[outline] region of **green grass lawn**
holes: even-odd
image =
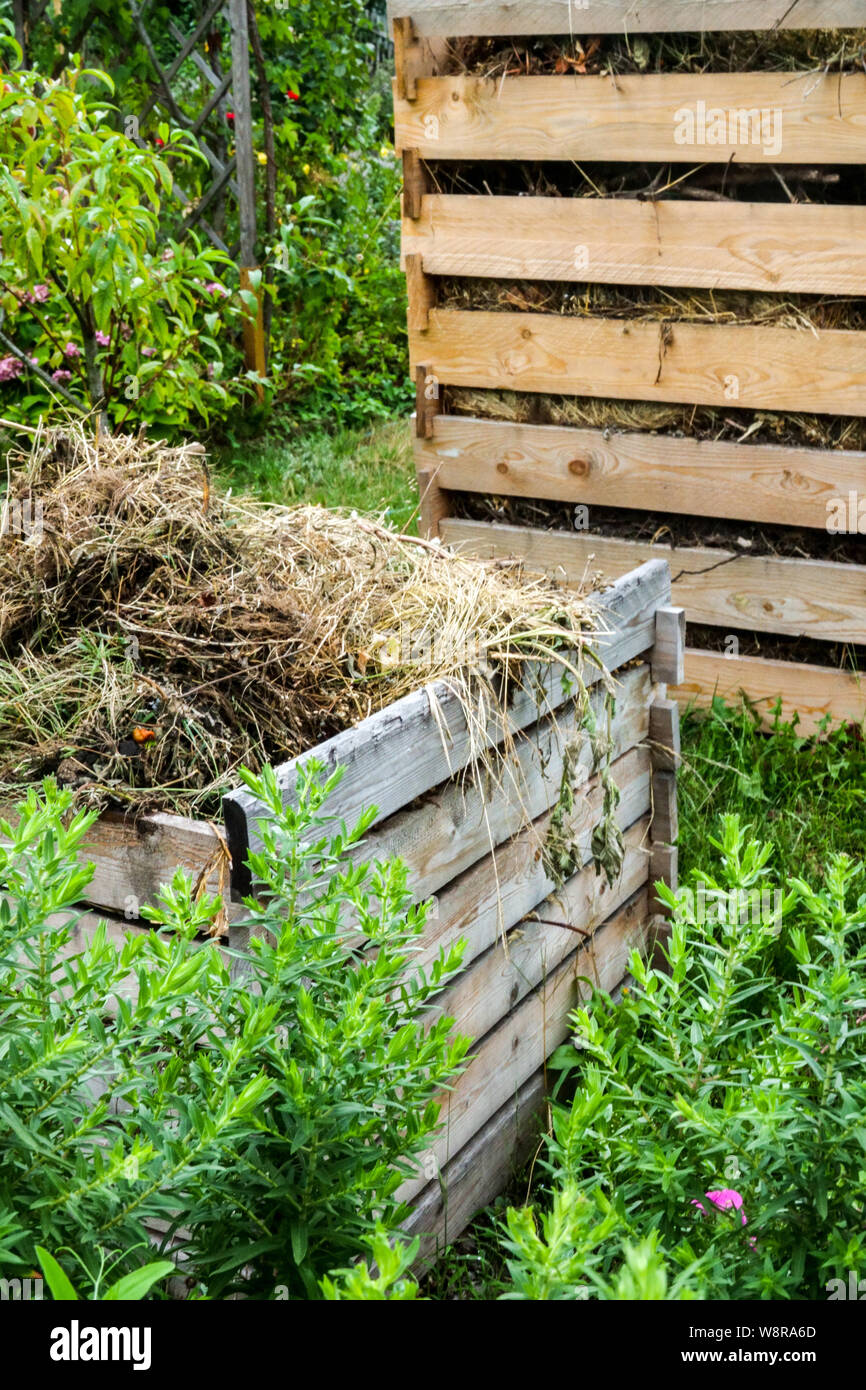
[[[340,430],[333,434],[312,431],[288,440],[266,440],[239,444],[218,450],[213,461],[222,481],[238,491],[248,491],[268,501],[284,504],[315,503],[331,508],[346,508],[383,517],[397,529],[416,532],[415,517],[417,495],[412,454],[412,426],[407,418],[380,423],[365,431]]]

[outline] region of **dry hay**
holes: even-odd
[[[847,72],[866,68],[866,28],[839,30],[790,30],[595,36],[579,33],[555,37],[501,39],[468,37],[451,41],[438,70],[444,75],[475,74],[501,81],[516,75],[582,75],[674,72],[699,74],[747,71],[793,72]]]
[[[858,450],[866,450],[866,419],[859,417],[805,415],[731,408],[719,408],[613,399],[447,387],[442,403],[447,413],[519,423],[565,425],[611,431],[642,431],[703,440]]]
[[[523,575],[518,566],[462,560],[427,542],[393,534],[375,522],[310,506],[277,507],[223,493],[211,485],[201,445],[176,448],[125,436],[93,439],[83,427],[40,431],[30,448],[9,455],[9,498],[41,507],[41,534],[0,534],[0,795],[5,800],[47,773],[76,788],[80,802],[213,813],[241,767],[288,760],[430,680],[448,677],[475,711],[507,699],[525,659],[578,653],[590,629],[589,609],[580,595]]]

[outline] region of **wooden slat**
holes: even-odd
[[[654,770],[674,772],[679,768],[681,761],[681,737],[679,707],[675,701],[667,699],[655,699],[649,708],[649,736],[652,766]]]
[[[650,855],[649,820],[646,816],[628,831],[622,872],[612,888],[591,864],[572,877],[564,887],[541,902],[530,916],[517,923],[506,939],[506,946],[497,941],[439,997],[430,1017],[453,1017],[455,1032],[476,1040],[484,1038],[565,959],[648,881]],[[583,940],[578,932],[568,927],[587,933]]]
[[[411,16],[418,35],[475,36],[512,36],[620,33],[725,31],[782,28],[818,29],[862,25],[864,20],[861,0],[801,0],[795,5],[789,0],[640,0],[522,0],[389,0],[389,16]]]
[[[421,255],[428,275],[736,289],[833,294],[862,294],[866,285],[866,207],[838,206],[603,199],[456,195],[427,195],[420,198],[420,215],[403,223],[403,256]],[[414,183],[407,203],[415,213],[419,205]]]
[[[796,558],[782,558],[698,547],[672,548],[648,542],[605,538],[585,533],[551,531],[450,519],[442,523],[442,540],[478,557],[517,555],[531,568],[576,584],[596,569],[608,576],[629,571],[638,561],[653,557],[668,559],[674,577],[673,596],[686,610],[688,622],[842,642],[866,643],[866,566]]]
[[[227,850],[222,834],[209,823],[171,814],[155,813],[134,819],[111,811],[100,817],[89,829],[78,862],[94,864],[94,877],[85,890],[88,905],[134,922],[143,904],[154,904],[162,886],[169,884],[178,868],[186,869],[197,881],[201,876],[207,893],[227,895],[229,886],[229,868]],[[15,821],[14,807],[0,807],[3,817]]]
[[[352,821],[369,806],[377,807],[377,823],[470,765],[485,748],[500,743],[506,733],[498,716],[492,718],[486,730],[469,728],[461,700],[445,681],[420,689],[277,770],[277,778],[286,804],[294,804],[298,766],[314,758],[330,772],[339,765],[345,768],[344,778],[329,801],[329,814]],[[664,564],[653,564],[617,581],[608,592],[595,600],[601,628],[608,632],[594,642],[609,669],[615,670],[653,644],[655,609],[669,600],[669,572]],[[539,666],[537,671],[528,670],[524,687],[516,693],[507,713],[512,731],[524,729],[567,702],[562,666]],[[264,814],[259,801],[241,789],[228,795],[224,801],[228,841],[233,863],[233,891],[249,892],[249,876],[243,873],[249,846],[261,843],[256,821]],[[588,686],[600,678],[600,672],[587,661],[585,679]]]
[[[723,654],[688,648],[686,654],[686,674],[684,684],[671,692],[683,707],[693,704],[703,708],[709,706],[715,694],[728,702],[737,702],[744,691],[762,715],[766,727],[773,723],[773,706],[781,697],[783,718],[789,721],[796,712],[799,716],[798,730],[806,736],[815,733],[824,719],[829,716],[832,728],[843,722],[866,727],[866,683],[861,675],[820,666],[747,656],[725,658]]]
[[[632,949],[644,949],[652,931],[647,888],[642,889],[595,933],[590,944],[574,952],[475,1049],[473,1059],[443,1099],[441,1132],[430,1148],[440,1170],[532,1075],[569,1035],[571,1011],[588,995],[588,988],[579,981],[586,978],[608,993],[623,981]],[[409,1202],[427,1186],[422,1174],[401,1185],[398,1196]]]
[[[705,441],[641,433],[619,433],[557,426],[519,424],[443,414],[436,418],[432,439],[416,442],[417,469],[437,472],[437,482],[442,489],[620,507],[826,529],[829,502],[866,487],[866,453]]]
[[[714,324],[668,323],[526,313],[438,309],[430,310],[428,331],[410,334],[410,353],[414,364],[423,358],[441,383],[448,385],[717,406],[866,415],[866,332],[829,330],[814,334],[804,329]]]
[[[585,795],[595,784],[591,742],[586,732],[585,718],[572,703],[518,737],[496,783],[482,777],[466,784],[460,779],[450,782],[419,804],[398,813],[369,832],[354,858],[368,862],[379,859],[401,858],[409,872],[408,886],[416,902],[426,900],[555,805],[559,797],[567,757],[570,782],[577,796]],[[604,712],[604,693],[598,686],[589,694],[592,716],[606,728],[610,742],[610,754],[613,765],[631,749],[649,740],[649,712],[652,695],[649,667],[645,664],[623,671],[617,687],[615,712],[608,725]]]
[[[418,1266],[423,1269],[450,1243],[457,1239],[476,1213],[490,1204],[508,1185],[511,1178],[519,1173],[539,1143],[540,1121],[546,1092],[545,1073],[540,1069],[496,1114],[446,1166],[441,1176],[429,1184],[415,1201],[411,1215],[402,1226],[407,1237],[420,1236]]]
[[[642,161],[646,162],[783,164],[816,162],[860,164],[866,147],[866,74],[765,73],[633,74],[610,76],[511,76],[502,81],[473,76],[434,77],[419,80],[416,101],[394,100],[397,151],[416,147],[424,158],[442,160]],[[707,144],[714,112],[725,114],[720,144]],[[768,112],[764,129],[759,114],[754,128],[748,120],[741,126],[735,113]]]

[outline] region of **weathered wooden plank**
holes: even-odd
[[[551,816],[546,814],[452,881],[437,895],[416,960],[427,966],[439,953],[461,939],[465,942],[464,968],[506,934],[558,888],[545,863],[544,850],[551,827]],[[612,765],[611,774],[622,795],[614,817],[625,836],[637,824],[643,825],[651,805],[651,770],[647,748],[632,749]],[[592,835],[602,816],[603,790],[596,779],[576,801],[559,834],[567,834],[573,864],[577,872],[592,863]],[[648,838],[641,828],[639,842]]]
[[[109,811],[99,818],[88,832],[78,862],[94,864],[94,876],[86,891],[89,906],[122,916],[129,921],[137,920],[142,905],[154,903],[162,886],[170,883],[177,868],[186,869],[211,895],[227,895],[229,883],[228,848],[220,830],[207,822],[165,813],[152,813],[136,819]],[[3,816],[14,821],[14,808],[3,807]]]
[[[674,548],[636,541],[605,538],[585,533],[550,531],[449,519],[442,523],[442,540],[478,557],[514,555],[524,560],[528,568],[555,574],[566,582],[580,583],[586,573],[596,568],[606,574],[627,573],[639,559],[665,556],[675,577],[672,596],[685,608],[688,622],[845,642],[866,643],[866,566],[796,558],[782,558],[698,547]]]
[[[539,1069],[447,1165],[441,1175],[428,1185],[413,1204],[413,1211],[402,1227],[407,1236],[421,1236],[417,1265],[423,1269],[450,1243],[457,1239],[476,1213],[489,1205],[521,1170],[538,1144],[546,1087],[545,1071]]]
[[[413,179],[403,226],[403,256],[421,255],[428,275],[596,283],[653,285],[837,294],[862,294],[866,285],[866,207],[840,206],[605,199],[419,194]]]
[[[567,762],[569,783],[578,798],[596,788],[592,747],[583,718],[573,703],[518,735],[495,780],[486,776],[449,782],[420,803],[395,814],[369,832],[355,857],[365,861],[398,857],[408,866],[410,891],[417,902],[426,900],[554,806],[558,801]],[[630,750],[650,739],[649,710],[653,691],[647,664],[624,670],[617,685],[614,713],[608,724],[605,715],[605,693],[597,686],[590,694],[590,714],[608,733],[613,766]]]
[[[589,980],[603,990],[612,991],[626,975],[631,950],[645,948],[652,930],[647,891],[644,887],[595,933],[590,944],[574,952],[492,1032],[480,1043],[465,1071],[443,1097],[442,1130],[431,1146],[431,1154],[440,1171],[496,1112],[508,1101],[568,1036],[570,1013],[589,992],[582,980]],[[409,1202],[427,1186],[423,1173],[400,1186],[399,1196]]]
[[[447,385],[749,408],[866,415],[866,331],[830,330],[815,333],[793,328],[639,321],[572,316],[436,308],[430,311],[428,330],[409,335],[412,362],[425,361],[440,382]]]
[[[418,35],[475,36],[512,36],[620,33],[725,31],[782,28],[830,28],[863,25],[862,0],[801,0],[795,5],[789,0],[471,0],[389,0],[388,10],[391,17],[411,16]]]
[[[518,424],[442,414],[436,418],[433,437],[416,443],[416,464],[419,470],[437,470],[437,482],[442,489],[610,506],[826,529],[830,504],[863,487],[866,476],[866,452],[825,450],[706,441],[641,433],[622,433],[545,425]]]
[[[782,717],[789,721],[795,713],[799,715],[799,731],[806,736],[818,732],[823,721],[828,718],[832,728],[843,722],[866,728],[866,685],[862,675],[821,666],[748,656],[726,658],[723,654],[687,648],[685,682],[671,692],[682,706],[709,707],[715,695],[729,702],[738,702],[742,691],[754,702],[768,728],[773,723],[773,706],[781,699]]]
[[[653,911],[667,914],[667,909],[655,891],[655,884],[663,883],[674,893],[678,888],[678,847],[657,840],[651,845],[650,868],[650,903]]]
[[[652,672],[653,680],[658,683],[675,685],[681,682],[684,676],[684,661],[686,622],[685,610],[681,607],[665,606],[658,609],[656,616],[656,641],[651,654]]]
[[[678,837],[677,781],[675,773],[658,770],[654,770],[652,776],[652,840],[671,844],[675,843]]]
[[[588,864],[557,891],[553,892],[509,932],[504,943],[496,941],[438,999],[430,1017],[453,1017],[455,1033],[481,1040],[492,1030],[564,960],[648,882],[650,860],[649,819],[645,816],[627,831],[622,873],[612,886]]]
[[[679,767],[681,759],[681,737],[679,707],[674,700],[656,698],[649,708],[649,736],[651,759],[654,770],[675,772]]]
[[[329,802],[331,814],[351,821],[369,806],[377,807],[377,823],[469,766],[485,748],[501,743],[506,733],[499,716],[492,716],[486,728],[470,728],[461,700],[447,682],[438,682],[413,693],[277,770],[278,781],[287,804],[294,804],[298,766],[314,758],[330,772],[339,765],[345,768],[344,778]],[[654,641],[654,612],[669,596],[669,572],[665,565],[652,564],[616,582],[609,591],[593,600],[605,635],[593,641],[608,667],[614,670],[646,649]],[[524,729],[566,703],[570,696],[562,667],[538,665],[515,695],[508,712],[508,722],[513,732]],[[224,803],[228,841],[233,863],[232,884],[234,892],[249,892],[249,874],[243,872],[250,844],[261,844],[256,822],[264,810],[253,796],[241,789],[226,796]],[[587,661],[585,679],[589,686],[601,677],[601,673]]]
[[[762,73],[705,74],[626,74],[590,76],[512,76],[497,80],[474,76],[433,77],[418,81],[416,101],[395,100],[396,148],[417,148],[424,158],[440,160],[659,161],[771,164],[809,163],[860,164],[865,156],[866,74]]]

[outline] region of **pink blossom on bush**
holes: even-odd
[[[229,292],[227,289],[217,282],[207,282],[205,286],[205,290],[212,295],[219,294],[226,298]]]
[[[75,344],[69,341],[64,348],[64,356],[69,359],[74,359],[81,356],[81,349]]]
[[[719,1189],[705,1192],[705,1197],[721,1210],[730,1210],[739,1211],[741,1216],[741,1224],[744,1226],[748,1224],[746,1215],[743,1206],[743,1198],[735,1189]],[[698,1199],[692,1199],[692,1205],[696,1206],[702,1214],[706,1215],[706,1209]],[[749,1239],[749,1245],[754,1251],[757,1247],[755,1239]]]
[[[54,382],[63,383],[70,381],[72,377],[72,373],[66,369],[57,369],[51,373]]]
[[[95,334],[95,339],[98,345],[102,347],[108,347],[110,344],[110,336],[99,330],[97,330]]]
[[[13,356],[8,356],[0,360],[0,382],[16,379],[20,374],[22,367],[20,360]]]
[[[155,353],[155,349],[146,345],[141,348],[141,352],[143,356],[148,357],[152,357]]]
[[[32,293],[32,300],[39,303],[45,303],[50,297],[50,287],[46,284],[41,283],[34,286]]]

